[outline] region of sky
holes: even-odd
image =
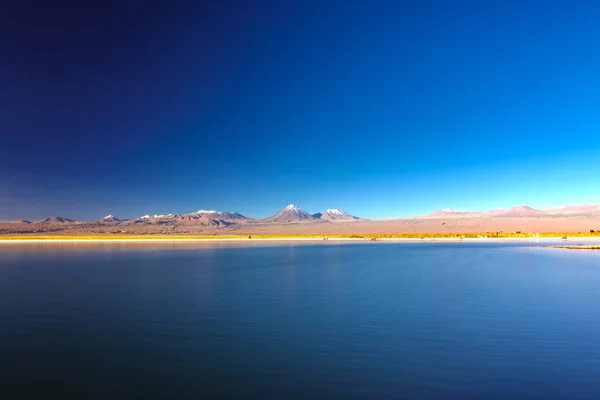
[[[56,215],[92,221],[110,213],[124,219],[146,214],[182,213],[205,209],[236,211],[253,218],[267,217],[292,202],[312,213],[335,207],[365,218],[382,218],[421,215],[446,207],[478,211],[521,204],[542,208],[564,204],[600,204],[600,1],[352,1],[128,1],[86,2],[8,1],[0,16],[0,220],[43,218]]]

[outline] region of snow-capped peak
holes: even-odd
[[[101,222],[119,222],[120,220],[115,217],[115,216],[111,214],[104,217],[99,220]]]
[[[294,204],[290,204],[284,208],[276,214],[267,218],[263,221],[272,222],[295,222],[315,219],[315,217],[309,214]]]
[[[344,210],[336,209],[327,209],[326,212],[327,214],[334,215],[346,215],[346,212],[342,211]]]
[[[440,212],[445,213],[453,213],[464,212],[456,209],[447,208],[443,208],[445,209],[440,210]]]
[[[164,217],[166,215],[158,215],[154,214],[156,215],[146,215],[139,217],[139,219],[143,219],[158,218]]]
[[[212,210],[205,210],[201,209],[196,212],[196,214],[211,214],[218,213],[218,211]]]
[[[358,218],[349,214],[343,210],[339,209],[326,209],[325,211],[314,214],[313,217],[323,220],[356,220],[360,218]]]

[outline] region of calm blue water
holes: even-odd
[[[600,252],[526,248],[525,244],[475,243],[364,243],[336,245],[332,243],[202,247],[186,246],[24,246],[0,245],[0,369],[2,398],[49,398],[53,397],[110,398],[409,399],[494,399],[517,398],[554,399],[593,399],[600,394]]]

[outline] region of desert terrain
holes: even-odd
[[[289,205],[274,215],[264,219],[250,219],[238,213],[202,210],[187,214],[149,215],[123,221],[111,215],[96,221],[78,221],[63,217],[53,217],[37,221],[19,220],[0,224],[0,235],[9,236],[96,236],[129,236],[162,235],[183,236],[191,235],[214,236],[232,236],[339,235],[395,235],[399,236],[426,235],[450,236],[474,234],[489,236],[528,235],[550,233],[582,233],[594,235],[600,228],[600,209],[596,206],[565,206],[548,210],[536,210],[526,206],[519,206],[508,209],[497,209],[487,212],[469,212],[447,209],[418,217],[371,220],[359,218],[337,209],[330,209],[312,215],[294,205]]]

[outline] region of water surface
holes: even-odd
[[[330,243],[142,245],[0,245],[0,373],[3,378],[2,392],[10,397],[41,398],[64,396],[86,398],[245,398],[300,399],[533,398],[596,398],[600,390],[600,253],[532,248],[527,243]]]

